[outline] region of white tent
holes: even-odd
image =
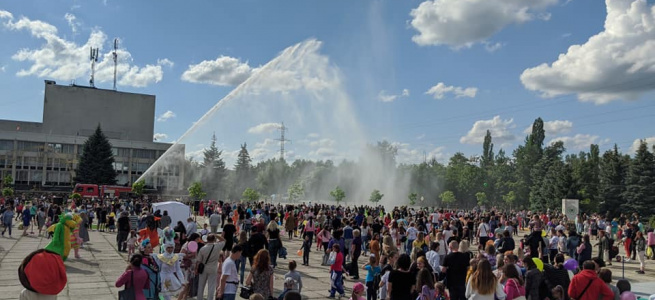
[[[191,216],[191,212],[190,207],[180,202],[172,201],[164,202],[152,203],[152,208],[153,212],[160,209],[162,216],[164,211],[168,211],[168,214],[171,218],[172,222],[170,226],[173,227],[177,224],[178,221],[182,221],[182,223],[186,225],[186,220]]]

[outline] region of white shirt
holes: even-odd
[[[489,237],[489,231],[488,233],[489,227],[489,226],[487,223],[483,223],[479,225],[478,229],[479,237]]]
[[[225,284],[224,294],[236,294],[237,290],[238,284],[228,283],[229,282],[239,282],[239,278],[235,262],[234,262],[230,256],[223,262],[222,269],[222,274],[223,276],[227,275],[226,286]]]
[[[187,236],[197,232],[197,227],[196,223],[192,221],[192,222],[187,223],[186,228],[186,234]]]
[[[409,227],[406,232],[408,241],[409,240],[415,240],[417,239],[417,235],[418,231],[416,228],[412,227]]]
[[[432,250],[431,250],[426,253],[426,258],[428,262],[434,271],[437,272],[440,270],[440,257],[438,253]]]
[[[496,282],[496,290],[495,294],[481,295],[476,292],[478,291],[474,291],[471,284],[471,279],[469,279],[468,283],[467,281],[465,296],[468,300],[492,300],[496,299],[500,300],[504,300],[506,299],[506,295],[504,292],[503,287],[500,283]]]

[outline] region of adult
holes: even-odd
[[[493,274],[491,265],[489,261],[485,259],[482,259],[478,262],[476,271],[471,276],[467,283],[465,295],[469,300],[505,300],[506,296],[502,286],[498,281],[495,275]]]
[[[14,213],[13,208],[14,207],[10,206],[5,209],[0,218],[4,227],[2,233],[3,238],[7,229],[9,233],[9,238],[11,238],[12,232],[12,224],[14,217]]]
[[[466,299],[465,293],[466,291],[466,276],[471,257],[468,253],[463,253],[459,251],[459,245],[457,241],[450,241],[449,247],[452,252],[444,257],[441,271],[446,274],[446,287],[448,288],[450,295],[450,299],[455,300],[462,300]]]
[[[599,278],[608,286],[614,295],[614,300],[620,300],[620,294],[621,294],[619,290],[616,286],[611,284],[612,280],[612,273],[610,269],[606,268],[602,268],[598,273]]]
[[[294,234],[294,233],[296,226],[296,219],[293,213],[293,211],[289,212],[288,216],[285,221],[285,225],[284,228],[286,232],[287,230],[289,240],[291,240]]]
[[[513,251],[515,248],[515,242],[513,238],[511,236],[509,231],[507,230],[506,230],[502,232],[503,237],[501,239],[500,244],[498,248],[499,253],[504,253],[508,251]]]
[[[222,267],[222,273],[219,284],[217,294],[216,292],[217,299],[230,300],[235,300],[236,298],[237,289],[239,284],[239,280],[236,262],[241,259],[242,249],[240,245],[235,245],[231,250],[231,255],[223,262]]]
[[[641,274],[645,274],[645,263],[646,241],[645,239],[642,231],[636,231],[636,236],[634,240],[634,247],[637,254],[638,261],[640,262],[640,269],[636,271],[637,273]]]
[[[520,275],[520,271],[517,271],[516,265],[512,264],[505,264],[502,269],[503,277],[505,280],[504,291],[506,295],[506,300],[514,300],[514,299],[522,296],[525,297],[526,293],[523,280]]]
[[[158,287],[160,283],[159,276],[159,267],[155,260],[152,256],[153,250],[149,239],[145,239],[140,243],[139,248],[140,253],[142,256],[142,261],[141,268],[145,270],[148,275],[149,283],[143,290],[146,299],[151,300],[159,300]]]
[[[234,244],[234,236],[237,231],[237,229],[235,225],[234,226],[233,221],[230,217],[225,225],[222,230],[222,237],[225,241],[225,245],[223,249],[223,252],[224,250],[226,255],[232,248]]]
[[[248,247],[249,249],[247,257],[251,266],[253,265],[253,259],[256,254],[262,249],[267,249],[269,244],[264,234],[255,227],[253,233],[248,240]]]
[[[198,258],[196,262],[196,272],[199,276],[198,285],[197,300],[205,300],[204,296],[205,284],[208,288],[208,295],[207,299],[214,300],[215,296],[219,258],[219,254],[225,245],[225,240],[221,237],[210,233],[207,237],[207,244],[198,250]],[[204,270],[200,271],[200,264],[204,264]]]
[[[282,248],[282,242],[280,238],[280,231],[275,220],[271,220],[267,226],[268,244],[268,250],[270,253],[271,264],[273,265],[273,269],[277,267],[277,258],[279,249]]]
[[[32,219],[31,212],[30,208],[27,206],[25,206],[22,213],[22,222],[23,228],[24,230],[22,235],[25,236],[27,236],[28,235],[27,230],[29,229],[31,222]]]
[[[537,300],[544,299],[546,295],[540,295],[540,285],[543,279],[543,274],[538,268],[532,257],[528,255],[523,258],[523,264],[526,269],[525,277],[525,281],[526,299],[531,300]]]
[[[479,224],[477,233],[479,240],[479,245],[480,249],[484,249],[485,246],[490,237],[490,233],[492,232],[489,224],[487,218],[483,218],[481,223]]]
[[[306,223],[303,228],[303,239],[305,237],[304,236],[308,236],[310,245],[311,247],[312,243],[316,229],[313,216],[310,216],[306,222]],[[362,230],[362,238],[364,238],[364,233]]]
[[[209,219],[209,223],[211,231],[211,233],[217,233],[218,231],[218,226],[222,223],[222,219],[221,214],[219,214],[217,210],[214,210],[210,216]]]
[[[193,218],[189,217],[187,220],[187,223],[185,227],[186,231],[186,234],[189,235],[196,232],[197,230],[197,225]]]
[[[590,260],[591,260],[592,252],[592,246],[590,242],[590,236],[587,234],[585,234],[582,239],[582,241],[578,247],[577,248],[576,252],[578,256],[578,262],[580,267],[582,267],[582,265],[585,261]]]
[[[121,252],[127,252],[127,246],[126,242],[130,231],[129,216],[128,218],[127,212],[122,212],[118,220],[118,232],[116,237],[117,241],[118,251]]]
[[[82,244],[90,241],[88,230],[91,224],[87,216],[86,210],[84,210],[79,214],[81,221],[79,228],[79,238],[81,239],[82,243]],[[38,219],[38,214],[37,216],[37,221]],[[41,213],[42,211],[38,212]]]
[[[266,299],[273,295],[274,289],[273,283],[274,277],[274,271],[270,265],[270,257],[269,252],[265,249],[261,249],[255,256],[254,263],[246,280],[246,286],[252,286],[253,293],[259,293]]]
[[[350,266],[349,274],[353,280],[359,279],[358,257],[360,257],[362,249],[362,242],[361,237],[360,230],[356,229],[353,232],[353,240],[351,244],[350,253],[352,260]]]
[[[415,288],[416,281],[416,277],[411,275],[410,270],[411,260],[408,254],[401,254],[396,263],[396,269],[390,273],[387,285],[387,299],[393,300],[406,299],[408,295],[411,295]]]
[[[600,230],[599,233],[599,239],[597,243],[596,244],[598,247],[598,257],[609,265],[611,265],[611,261],[609,253],[610,248],[610,244],[609,239],[607,236],[607,234],[604,230]]]
[[[154,256],[155,260],[157,263],[160,271],[161,285],[161,294],[165,300],[170,300],[172,296],[180,291],[186,282],[185,278],[180,266],[181,262],[181,255],[173,253],[175,246],[173,243],[166,243],[164,246],[164,253]]]
[[[551,290],[558,285],[562,287],[564,291],[568,290],[568,286],[570,285],[570,281],[569,272],[564,268],[565,257],[562,253],[558,253],[555,257],[555,261],[553,265],[548,264],[544,264],[544,270],[543,274],[547,280],[548,286]]]
[[[116,287],[120,287],[124,286],[127,288],[133,288],[134,292],[134,300],[146,300],[146,296],[144,294],[144,289],[148,288],[150,284],[149,281],[148,274],[145,270],[141,268],[143,257],[141,254],[135,254],[130,258],[130,263],[123,274],[116,280],[115,285]]]
[[[574,276],[572,279],[568,289],[568,296],[577,300],[594,300],[598,299],[607,300],[614,300],[614,295],[610,288],[597,275],[595,270],[597,266],[595,262],[588,260],[583,263],[583,270]]]
[[[172,220],[170,216],[169,215],[167,210],[164,210],[163,214],[160,220],[160,228],[163,229],[169,226],[172,222]]]

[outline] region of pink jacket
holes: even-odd
[[[115,284],[116,287],[120,287],[124,285],[127,287],[132,287],[132,279],[135,289],[135,300],[147,300],[143,292],[144,289],[149,289],[150,285],[149,278],[147,272],[141,268],[137,268],[133,267],[132,270],[125,271],[117,280]]]
[[[524,287],[518,283],[516,279],[508,279],[504,287],[504,291],[506,295],[506,300],[512,300],[520,296],[525,296],[526,292]]]
[[[653,232],[649,232],[647,235],[648,246],[649,245],[655,245],[655,233]]]

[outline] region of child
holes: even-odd
[[[364,265],[363,269],[367,270],[366,280],[367,294],[367,300],[377,300],[377,288],[375,280],[377,275],[381,273],[381,269],[378,265],[377,258],[374,256],[369,256],[369,262],[365,265]]]
[[[201,236],[205,236],[205,235],[209,234],[208,224],[206,222],[203,226],[203,228],[200,233]]]
[[[285,280],[287,279],[285,278],[290,278],[294,280],[296,285],[293,289],[301,293],[302,287],[302,281],[300,273],[296,271],[297,264],[294,260],[290,260],[292,261],[289,261],[288,266],[289,272],[287,272],[284,276]]]
[[[114,212],[112,212],[108,215],[107,219],[107,223],[109,230],[109,232],[115,232],[115,216]]]
[[[433,300],[436,293],[434,289],[433,290],[434,284],[433,275],[428,269],[424,268],[418,272],[416,287],[420,290],[418,299],[423,300]]]
[[[360,282],[358,282],[353,285],[353,291],[351,296],[349,300],[366,300],[363,296],[365,289],[364,285]]]
[[[449,298],[445,291],[446,289],[445,285],[441,282],[436,282],[435,284],[436,296],[435,300],[448,300]]]
[[[303,243],[301,247],[301,249],[303,252],[303,263],[301,263],[305,266],[309,266],[309,253],[311,249],[311,243],[309,235],[305,235]]]
[[[552,289],[553,300],[565,300],[564,295],[563,287],[560,284]]]
[[[286,277],[284,281],[284,288],[283,292],[279,295],[278,300],[284,300],[284,298],[288,291],[292,291],[294,290],[296,285],[296,281],[290,277]]]
[[[137,240],[136,230],[131,230],[129,239],[127,240],[128,252],[128,257],[131,257],[134,253],[135,247]]]

